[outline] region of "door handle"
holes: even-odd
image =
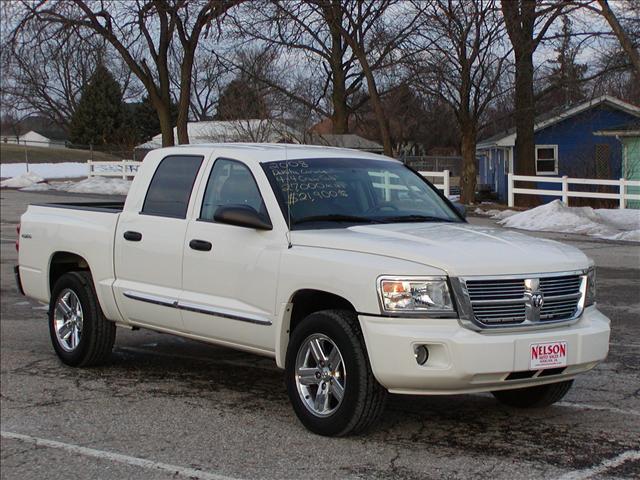
[[[210,242],[202,240],[194,239],[190,241],[189,245],[191,249],[202,251],[209,251],[212,249],[212,245]]]
[[[140,232],[130,231],[125,231],[123,235],[124,239],[128,240],[129,241],[141,241],[142,239],[142,235]]]

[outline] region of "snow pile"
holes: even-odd
[[[22,174],[14,177],[0,182],[0,188],[18,188],[29,187],[44,181],[44,178],[33,172],[26,172]]]
[[[126,195],[128,192],[132,182],[127,180],[113,178],[97,177],[93,177],[73,184],[64,190],[73,193],[88,193],[110,195]]]
[[[499,223],[507,227],[533,231],[547,231],[582,234],[614,240],[640,241],[640,211],[634,210],[593,209],[589,207],[568,207],[559,200],[555,200],[550,203],[522,212],[513,214],[500,220]]]
[[[29,164],[29,172],[38,174],[45,179],[68,178],[73,178],[86,177],[88,174],[88,167],[86,163],[72,162],[62,162],[60,163],[41,163]],[[25,163],[9,163],[0,165],[0,177],[17,177],[27,173],[27,167]]]
[[[53,182],[46,184],[39,184],[31,185],[21,189],[23,191],[45,191],[49,190],[62,191],[73,193],[98,194],[109,195],[127,195],[132,182],[122,179],[99,177],[93,177],[77,182],[70,181],[62,182]]]

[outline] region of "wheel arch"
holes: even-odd
[[[74,271],[87,271],[91,276],[91,270],[88,262],[83,256],[73,252],[67,251],[55,251],[50,257],[48,273],[48,279],[49,295],[51,295],[54,286],[58,279],[67,273]]]
[[[285,361],[290,334],[300,323],[305,318],[309,315],[315,312],[325,310],[345,310],[357,313],[356,309],[351,301],[339,294],[325,290],[310,288],[305,288],[297,290],[290,295],[287,305],[286,311],[281,325],[278,344],[276,347],[276,363],[280,368],[284,368]]]

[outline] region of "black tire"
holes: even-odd
[[[63,363],[75,367],[86,367],[98,365],[106,362],[109,358],[115,341],[116,329],[115,323],[106,319],[101,309],[95,292],[91,275],[84,271],[66,273],[58,279],[54,286],[51,297],[48,316],[50,335],[54,350]],[[82,329],[80,338],[75,347],[72,351],[65,350],[56,334],[54,317],[56,305],[59,298],[69,291],[73,292],[79,301],[82,311]]]
[[[376,380],[371,369],[365,344],[357,317],[353,312],[338,310],[326,310],[311,314],[302,321],[291,334],[286,357],[286,386],[294,411],[304,426],[314,433],[326,436],[343,436],[357,434],[370,428],[378,419],[384,410],[387,392]],[[341,402],[330,416],[318,417],[311,412],[301,397],[296,382],[296,359],[300,348],[309,336],[318,334],[326,336],[338,347],[343,359],[345,371],[344,395]]]
[[[509,406],[520,408],[540,408],[549,406],[563,398],[573,385],[573,379],[561,382],[517,389],[497,391],[491,392],[499,402]]]

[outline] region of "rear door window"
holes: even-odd
[[[203,156],[183,155],[172,155],[164,158],[157,167],[148,189],[141,213],[143,214],[176,218],[186,218],[187,209],[195,180],[203,160]]]

